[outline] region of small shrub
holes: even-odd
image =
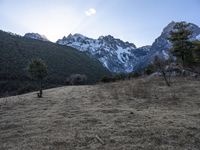
[[[67,77],[66,83],[70,85],[85,85],[87,82],[87,76],[83,74],[75,74],[71,75],[68,79]]]
[[[127,79],[128,75],[126,74],[120,73],[122,74],[117,74],[113,76],[113,79],[116,81],[123,80]]]
[[[144,72],[146,75],[150,75],[154,73],[155,71],[156,73],[156,69],[154,65],[149,65],[149,66],[145,68]]]
[[[133,78],[137,78],[141,76],[141,73],[137,72],[133,72],[135,73],[129,73],[128,76],[129,79]]]
[[[141,73],[136,72],[134,73],[130,73],[124,74],[126,73],[116,74],[112,76],[104,76],[100,81],[104,83],[114,82],[118,81],[125,80],[138,77],[141,76]]]
[[[117,80],[113,78],[114,77],[104,76],[101,80],[101,82],[105,83],[114,82]]]

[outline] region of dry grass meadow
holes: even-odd
[[[80,86],[64,87],[46,90],[44,92],[44,98],[40,99],[36,98],[36,94],[34,93],[0,99],[0,150],[141,150],[200,150],[200,81],[196,79],[182,78],[173,78],[173,87],[167,87],[162,79],[156,78],[144,78],[105,84],[101,84],[93,86]]]

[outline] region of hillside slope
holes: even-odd
[[[39,58],[43,59],[46,64],[47,64],[49,73],[45,87],[50,87],[54,86],[63,85],[67,77],[72,74],[83,74],[87,75],[88,79],[88,83],[94,83],[104,76],[109,74],[108,70],[102,66],[100,62],[75,49],[70,47],[62,46],[49,42],[40,41],[26,38],[0,31],[0,88],[1,88],[0,92],[0,96],[8,92],[8,95],[12,94],[16,94],[30,89],[35,89],[36,85],[32,83],[28,75],[27,71],[27,67],[29,63],[32,58]]]
[[[37,99],[35,93],[31,93],[24,95],[0,99],[0,149],[8,149],[13,150],[17,149],[36,150],[47,150],[51,149],[68,150],[76,149],[91,150],[122,150],[143,149],[148,150],[152,149],[157,150],[181,150],[186,149],[199,150],[200,144],[200,86],[199,81],[192,79],[175,78],[172,88],[166,87],[164,82],[160,79],[138,79],[109,84],[98,85],[94,86],[65,87],[47,90],[44,93],[44,99]]]

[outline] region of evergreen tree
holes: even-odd
[[[195,62],[195,63],[199,64],[200,62],[200,41],[196,41],[192,43],[194,44],[193,54]]]
[[[38,97],[41,98],[42,98],[42,93],[43,95],[42,89],[42,85],[43,81],[47,75],[48,74],[47,71],[47,67],[45,63],[40,59],[33,59],[29,65],[28,68],[28,70],[33,79],[37,80],[39,84],[39,90]]]
[[[174,25],[174,29],[171,33],[171,35],[169,39],[172,43],[173,46],[172,46],[171,50],[173,55],[177,57],[177,59],[181,60],[183,67],[189,66],[192,65],[193,61],[194,60],[192,51],[193,45],[189,40],[190,35],[192,35],[192,32],[187,29],[189,25],[188,23],[184,22],[178,22],[180,23],[176,23],[175,27]]]

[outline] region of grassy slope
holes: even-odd
[[[27,71],[27,67],[29,63],[32,58],[40,58],[44,60],[48,67],[49,73],[46,87],[50,87],[51,85],[55,86],[63,84],[68,76],[72,74],[86,74],[88,78],[88,83],[94,83],[100,79],[105,75],[109,74],[108,70],[104,68],[100,62],[73,48],[59,45],[49,42],[44,42],[11,35],[5,32],[0,31],[0,88],[1,88],[0,92],[0,96],[7,91],[11,92],[13,91],[18,92],[25,90],[29,88],[35,88],[34,84],[28,84],[30,81]]]
[[[68,150],[75,149],[89,149],[100,150],[104,149],[115,150],[128,150],[137,149],[160,150],[164,149],[177,150],[189,149],[198,150],[200,146],[200,86],[199,81],[191,79],[176,78],[172,88],[166,87],[161,79],[139,79],[115,83],[92,86],[65,87],[47,90],[44,93],[45,98],[41,99],[36,98],[34,93],[19,96],[0,99],[0,149],[24,149],[28,150],[35,149],[44,149],[42,150],[57,149]],[[100,141],[96,138],[97,134],[106,145],[102,145]]]

